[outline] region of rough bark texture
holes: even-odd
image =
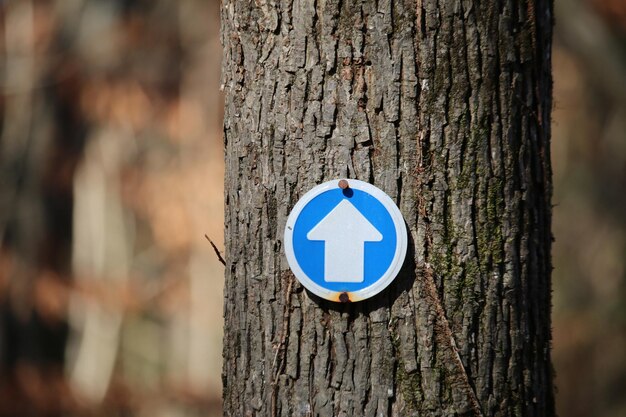
[[[396,416],[429,415],[543,416],[554,414],[550,344],[550,213],[551,177],[549,151],[551,95],[550,57],[552,13],[551,1],[513,0],[494,2],[426,0],[358,1],[322,0],[222,1],[224,58],[226,177],[226,263],[224,367],[224,413],[228,416]],[[398,204],[408,225],[410,245],[404,269],[388,290],[365,302],[340,304],[320,300],[305,292],[289,271],[283,252],[283,228],[289,211],[304,192],[325,180],[344,177],[365,180],[386,191]]]

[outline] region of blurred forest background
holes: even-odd
[[[220,416],[223,269],[204,234],[223,248],[223,165],[221,125],[219,2],[207,0],[0,0],[0,416]],[[626,416],[626,3],[622,0],[561,0],[556,3],[556,30],[554,52],[553,166],[554,170],[554,351],[558,411],[561,416]]]

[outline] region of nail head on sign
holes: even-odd
[[[347,180],[343,179],[339,181],[338,186],[343,190],[344,190],[349,188],[349,184]]]

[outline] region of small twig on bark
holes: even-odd
[[[457,376],[467,396],[475,417],[483,417],[482,408],[478,399],[476,391],[470,381],[469,376],[461,359],[452,330],[446,315],[435,285],[433,268],[430,264],[425,263],[423,271],[424,283],[427,296],[432,304],[436,315],[435,330],[435,336],[441,345],[448,348],[452,355],[452,360],[457,370]]]
[[[207,234],[204,234],[205,237],[209,242],[214,250],[217,257],[220,262],[225,266],[226,266],[226,263],[222,255],[217,247],[213,241],[209,238]]]

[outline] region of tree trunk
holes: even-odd
[[[330,0],[222,1],[224,58],[226,178],[226,266],[224,362],[224,413],[228,416],[395,416],[428,415],[542,416],[554,414],[550,344],[551,206],[550,133],[552,4],[548,1],[507,0],[497,4],[486,2],[429,0],[351,1]],[[289,211],[306,191],[325,180],[344,177],[360,179],[380,187],[395,200],[406,219],[410,244],[403,270],[387,290],[369,300],[351,304],[332,303],[309,295],[290,273],[283,251],[283,229]]]

